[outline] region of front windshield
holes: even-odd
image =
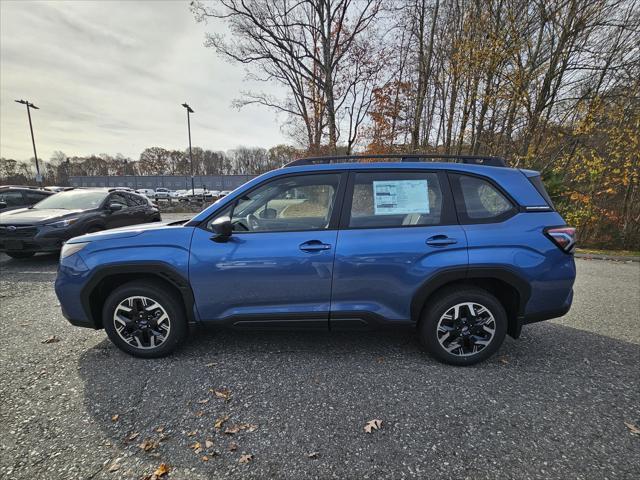
[[[79,209],[84,210],[98,208],[109,192],[73,190],[64,192],[57,193],[34,205],[33,208],[38,209],[61,209],[74,210]]]

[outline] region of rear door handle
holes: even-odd
[[[331,249],[331,245],[323,243],[317,240],[312,240],[303,243],[299,245],[299,249],[306,252],[313,252],[327,250]]]
[[[457,240],[449,237],[445,235],[436,235],[427,239],[426,242],[427,245],[438,247],[450,245],[457,243]]]

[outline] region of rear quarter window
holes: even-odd
[[[450,174],[456,206],[461,223],[495,223],[503,221],[514,215],[517,210],[512,201],[488,180],[478,177],[460,174]]]

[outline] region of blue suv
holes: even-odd
[[[571,306],[575,273],[574,257],[575,233],[554,209],[537,172],[505,167],[503,160],[492,157],[446,157],[447,162],[433,162],[433,155],[407,155],[371,164],[372,157],[338,157],[302,159],[253,179],[186,222],[136,226],[75,237],[64,244],[55,288],[65,316],[73,325],[105,330],[113,343],[126,352],[141,357],[160,357],[173,351],[185,338],[190,324],[251,329],[280,329],[358,330],[374,328],[412,327],[428,352],[440,361],[457,365],[472,365],[496,353],[507,333],[517,339],[524,324],[562,316]]]

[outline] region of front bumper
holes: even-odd
[[[8,231],[4,228],[0,233],[0,252],[55,252],[60,250],[64,242],[69,239],[78,234],[73,228],[58,228],[50,227],[46,226],[35,226],[27,227],[13,231]]]

